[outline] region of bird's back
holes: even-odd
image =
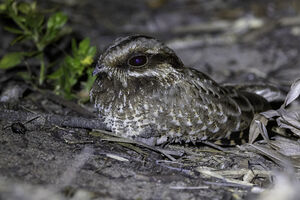
[[[244,90],[238,90],[233,87],[222,87],[202,72],[190,68],[186,68],[183,72],[184,76],[172,86],[162,87],[160,95],[162,98],[158,101],[154,99],[153,104],[157,102],[162,105],[164,109],[160,117],[156,117],[156,124],[163,124],[168,127],[167,131],[163,131],[167,137],[177,141],[190,142],[208,140],[217,140],[225,138],[229,138],[232,133],[242,131],[249,127],[255,113],[263,111],[269,108],[269,104],[267,100],[256,94],[248,92]]]

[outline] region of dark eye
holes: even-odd
[[[147,56],[143,55],[139,55],[131,57],[128,61],[128,64],[132,66],[139,67],[145,65],[148,61],[148,60]]]

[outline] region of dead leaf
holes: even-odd
[[[270,143],[271,147],[275,149],[281,153],[287,156],[300,156],[300,142],[292,140],[288,138],[279,136],[277,136],[273,139],[275,140],[270,141]]]
[[[255,148],[251,151],[257,152],[269,158],[279,165],[284,166],[282,167],[290,168],[292,165],[292,163],[290,159],[286,156],[275,150],[270,147],[264,146],[266,145],[250,144],[250,147]],[[300,167],[300,165],[298,166],[294,166],[296,167]],[[248,149],[250,150],[252,149]]]
[[[267,125],[268,120],[265,116],[258,114],[256,114],[253,119],[250,125],[249,136],[249,143],[252,144],[257,138],[260,134],[262,135],[264,139],[268,142],[269,141],[268,134],[268,133],[265,126]]]
[[[285,107],[295,100],[296,99],[297,99],[300,94],[300,78],[296,80],[295,80],[293,84],[292,83],[291,88],[287,95],[287,96],[283,105],[285,106],[283,107]]]
[[[259,113],[269,119],[275,117],[280,116],[277,110],[269,110],[267,111]]]
[[[278,113],[279,113],[281,117],[276,120],[279,126],[283,128],[287,128],[289,129],[297,135],[300,136],[300,113],[297,111],[292,111],[288,112],[288,111],[282,108],[280,108],[279,110],[278,108]]]

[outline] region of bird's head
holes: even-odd
[[[106,49],[100,57],[97,65],[92,75],[102,74],[100,75],[106,75],[110,79],[119,80],[125,88],[126,86],[127,88],[128,80],[138,79],[150,77],[159,79],[166,78],[173,73],[178,69],[183,67],[183,64],[173,51],[165,45],[159,41],[151,37],[138,35],[119,38],[110,46]]]

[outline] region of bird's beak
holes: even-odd
[[[98,74],[101,70],[101,68],[104,66],[97,64],[94,70],[92,75],[94,76]]]

